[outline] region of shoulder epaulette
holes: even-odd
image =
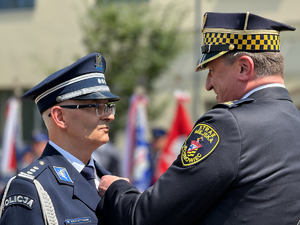
[[[46,170],[47,165],[45,161],[41,160],[37,160],[25,168],[20,171],[16,176],[24,179],[34,180],[45,168]]]
[[[213,109],[218,108],[234,108],[246,103],[249,103],[254,101],[254,99],[250,98],[245,98],[247,99],[243,99],[232,101],[227,102],[216,104],[218,105],[213,106]]]

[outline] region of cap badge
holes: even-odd
[[[96,61],[95,66],[97,70],[103,70],[102,65],[103,67],[102,61],[102,57],[99,53],[97,56],[96,54],[96,60],[95,58]]]

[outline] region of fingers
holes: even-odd
[[[113,182],[117,180],[124,180],[128,182],[129,182],[129,179],[128,178],[124,178],[110,175],[105,175],[101,177],[101,180],[98,188],[98,192],[101,198],[103,197],[106,191]]]

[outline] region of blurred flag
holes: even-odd
[[[183,92],[177,91],[175,95],[177,102],[177,107],[173,122],[168,133],[166,145],[158,157],[155,174],[154,175],[154,180],[156,180],[164,173],[177,157],[186,138],[192,130],[193,126],[189,117],[184,107],[184,103],[189,101],[189,96]]]
[[[131,98],[127,123],[126,132],[126,139],[124,155],[123,170],[123,176],[129,178],[132,184],[136,187],[141,191],[143,191],[151,185],[152,176],[151,172],[150,153],[149,145],[146,138],[148,129],[147,116],[147,110],[148,98],[144,95],[133,95]]]
[[[1,165],[0,170],[2,179],[8,178],[14,175],[17,171],[17,160],[16,158],[17,154],[23,150],[22,140],[21,133],[21,129],[20,108],[21,104],[19,99],[15,97],[12,97],[7,101],[5,117],[5,123],[3,135],[2,151],[1,160]]]
[[[125,138],[124,159],[122,166],[122,176],[131,179],[132,164],[135,142],[135,121],[138,102],[138,97],[133,95],[130,99],[130,102],[128,114],[126,129]]]

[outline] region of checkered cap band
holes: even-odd
[[[257,51],[280,51],[279,35],[275,34],[241,34],[219,33],[214,33],[208,32],[210,33],[204,33],[203,35],[204,45],[234,44],[235,48],[234,50]]]

